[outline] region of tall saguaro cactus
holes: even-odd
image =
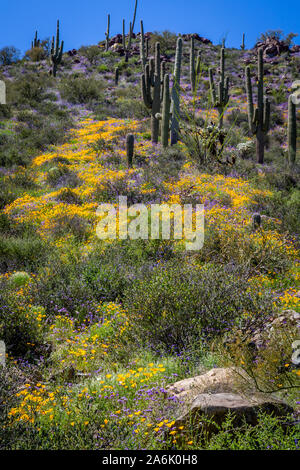
[[[192,91],[195,92],[196,86],[196,73],[195,58],[195,54],[194,37],[191,37],[190,50],[190,80]]]
[[[245,50],[245,33],[243,33],[242,39],[242,43],[240,47],[241,47],[242,50]]]
[[[161,142],[164,148],[168,147],[169,140],[170,126],[170,119],[171,115],[170,112],[171,100],[170,96],[169,75],[165,73],[164,78],[163,94],[162,109],[162,113],[156,115],[157,119],[161,119]]]
[[[129,28],[129,32],[128,45],[126,46],[125,24],[125,20],[123,18],[123,27],[122,40],[123,46],[125,53],[125,61],[128,62],[129,55],[131,47],[132,38],[135,24],[137,8],[138,4],[138,0],[135,0],[135,4],[133,18],[132,22],[130,22]]]
[[[289,163],[290,167],[293,167],[295,163],[296,159],[296,155],[297,133],[296,110],[296,105],[293,100],[293,95],[289,95],[288,106],[288,155]]]
[[[140,56],[143,69],[143,71],[147,61],[147,57],[145,45],[144,28],[142,19],[140,23],[141,25],[141,29],[140,48]]]
[[[31,47],[32,49],[38,47],[40,47],[40,39],[38,39],[38,33],[36,30],[34,39],[31,43]]]
[[[160,112],[161,96],[161,79],[160,77],[161,73],[160,66],[161,68],[160,59],[160,44],[157,42],[155,46],[155,59],[150,59],[149,64],[146,64],[144,72],[142,75],[141,85],[142,89],[142,96],[145,104],[151,111],[151,136],[153,144],[158,142],[159,128],[159,121],[156,115]]]
[[[221,48],[220,67],[220,79],[218,83],[218,91],[216,91],[213,74],[213,71],[210,67],[209,71],[210,87],[213,106],[217,108],[219,113],[219,127],[222,128],[223,124],[223,118],[225,107],[227,106],[229,99],[229,78],[225,76],[225,51],[224,47]]]
[[[52,39],[51,50],[51,59],[53,64],[52,73],[54,77],[56,76],[57,68],[57,67],[61,62],[62,58],[64,41],[60,42],[62,43],[60,45],[59,28],[59,20],[57,20],[57,24],[56,41],[54,41],[54,35]]]
[[[268,98],[264,98],[263,80],[264,76],[263,61],[263,48],[258,48],[258,81],[257,106],[254,111],[251,79],[251,75],[249,66],[246,67],[246,86],[248,106],[248,119],[250,131],[256,136],[256,148],[257,162],[261,164],[264,162],[264,157],[265,137],[269,130],[270,124],[270,104]]]
[[[108,51],[109,47],[109,43],[110,27],[110,14],[108,14],[107,23],[107,30],[105,34],[106,40],[106,49],[105,47],[106,52]]]
[[[134,149],[134,135],[132,134],[128,134],[126,137],[126,149],[127,163],[129,168],[131,168],[133,163]]]
[[[180,113],[180,82],[181,74],[182,52],[182,39],[181,37],[177,39],[177,41],[175,60],[175,66],[173,80],[172,95],[172,109],[171,132],[171,145],[177,144],[178,140],[179,127]]]

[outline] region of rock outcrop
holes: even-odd
[[[250,377],[241,369],[237,368],[215,368],[204,374],[198,376],[185,379],[168,386],[165,391],[166,397],[177,400],[178,408],[178,416],[175,420],[174,428],[181,429],[187,425],[191,426],[199,432],[204,432],[209,435],[218,431],[218,427],[224,422],[229,412],[233,415],[232,425],[238,427],[245,423],[252,425],[256,425],[258,421],[258,414],[260,411],[279,417],[285,417],[293,412],[292,407],[272,395],[266,395],[256,392],[254,383]]]

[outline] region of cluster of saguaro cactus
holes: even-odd
[[[109,43],[110,27],[110,14],[108,14],[107,23],[107,31],[105,33],[106,40],[106,44],[105,48],[106,52],[108,51],[109,47]]]
[[[256,136],[256,148],[257,162],[261,164],[264,162],[265,137],[269,130],[270,124],[270,104],[268,98],[264,98],[263,78],[264,80],[263,55],[263,48],[258,48],[258,81],[257,106],[254,111],[250,67],[246,66],[246,86],[248,106],[248,118],[250,131]]]
[[[190,80],[192,91],[195,92],[197,87],[197,80],[199,76],[201,68],[201,51],[198,51],[198,53],[196,61],[195,60],[195,46],[194,39],[192,36],[191,40],[190,49]]]
[[[288,156],[289,164],[291,168],[294,166],[296,159],[296,154],[297,134],[296,110],[296,104],[295,104],[293,99],[293,95],[290,95],[288,101]]]
[[[157,42],[155,45],[155,59],[151,58],[148,64],[145,65],[144,71],[142,75],[141,85],[142,89],[142,96],[145,104],[151,111],[151,137],[153,142],[156,143],[158,142],[159,129],[159,120],[156,115],[160,112],[161,98],[161,67],[160,48],[160,44]]]
[[[177,42],[175,61],[175,66],[173,78],[173,84],[172,93],[170,93],[170,81],[169,76],[166,72],[166,62],[161,62],[160,75],[155,72],[159,70],[158,57],[159,43],[156,43],[156,51],[155,58],[156,66],[154,66],[154,59],[150,59],[150,64],[145,65],[145,72],[142,77],[142,90],[144,101],[147,106],[151,109],[152,131],[152,138],[153,142],[158,142],[159,124],[159,120],[161,120],[161,142],[164,147],[169,146],[169,137],[171,132],[171,145],[176,144],[178,140],[180,113],[180,83],[182,55],[182,40],[180,37]],[[150,86],[152,81],[153,92],[146,87],[147,79]],[[159,112],[161,103],[162,103],[162,113]]]
[[[57,67],[61,62],[62,58],[64,41],[62,41],[60,45],[59,40],[59,20],[57,20],[57,24],[56,41],[54,39],[54,35],[52,39],[51,50],[51,59],[53,64],[52,73],[55,78],[55,75],[56,77]]]
[[[37,36],[38,36],[38,32],[36,30],[34,39],[31,43],[31,47],[32,49],[35,48],[40,47],[41,42],[40,41]]]
[[[241,47],[242,50],[245,50],[245,33],[243,33],[242,39],[242,43],[240,47]]]
[[[229,99],[229,78],[225,76],[225,51],[224,47],[221,48],[220,69],[220,79],[218,85],[218,93],[216,90],[213,74],[213,71],[210,67],[209,71],[210,87],[213,106],[217,108],[219,113],[219,127],[221,128],[223,125],[223,118],[225,107],[227,106]]]

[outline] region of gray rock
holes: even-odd
[[[174,426],[177,428],[188,425],[192,425],[196,432],[205,432],[206,436],[218,432],[218,428],[225,420],[229,411],[233,414],[233,426],[238,427],[245,423],[255,426],[258,421],[258,412],[260,411],[280,417],[286,416],[294,411],[292,408],[284,402],[276,399],[270,396],[254,395],[245,397],[235,393],[220,393],[212,394],[204,393],[198,395],[192,403],[187,411],[175,420]]]
[[[208,393],[234,393],[238,392],[240,393],[244,390],[254,389],[254,384],[251,378],[240,368],[231,367],[229,368],[214,368],[204,374],[182,380],[166,387],[166,393],[168,397],[175,397],[184,404],[191,403],[199,394]]]

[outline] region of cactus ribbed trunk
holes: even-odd
[[[144,29],[143,23],[142,19],[140,23],[141,25],[141,34],[140,51],[140,55],[143,71],[146,64],[146,55],[145,46]]]
[[[296,158],[297,131],[296,112],[296,106],[293,101],[293,96],[289,95],[288,106],[288,152],[289,164],[291,168],[295,164]]]
[[[134,147],[134,138],[133,134],[128,134],[126,138],[126,147],[127,163],[129,168],[131,168],[133,163]]]
[[[263,130],[260,128],[258,128],[256,135],[256,147],[257,161],[259,164],[263,164],[264,160],[264,154],[265,138]]]
[[[170,98],[169,79],[169,75],[166,74],[164,77],[164,93],[163,98],[162,115],[161,134],[161,138],[162,144],[164,148],[168,147],[169,140],[170,118],[170,106],[171,102]]]
[[[106,38],[106,50],[105,48],[106,52],[107,52],[109,48],[109,42],[110,26],[110,16],[108,13],[107,26],[107,30],[105,34]]]
[[[196,88],[196,79],[195,60],[195,54],[194,39],[192,36],[191,40],[190,49],[190,80],[192,92],[194,93]]]

